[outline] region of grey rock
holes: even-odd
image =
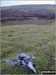
[[[27,67],[35,73],[37,73],[35,68],[34,67],[33,59],[34,61],[35,57],[34,56],[25,54],[26,53],[22,53],[17,56],[16,57],[14,60],[5,60],[6,63],[11,63],[12,66],[19,67]]]

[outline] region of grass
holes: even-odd
[[[6,64],[4,61],[7,59],[14,59],[18,54],[23,52],[30,55],[34,55],[36,58],[35,62],[34,60],[36,70],[37,70],[39,74],[41,70],[55,70],[55,61],[52,59],[55,58],[55,42],[54,29],[54,25],[16,25],[12,26],[14,25],[10,26],[9,25],[7,26],[2,26],[1,29],[1,52],[0,50],[1,58],[1,74],[11,74],[9,75],[13,74],[17,75],[15,74],[34,74],[33,72],[26,68],[25,69],[23,68],[16,68],[9,65],[11,64]]]

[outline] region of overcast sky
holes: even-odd
[[[9,6],[16,5],[20,5],[33,4],[55,4],[55,0],[44,0],[32,1],[34,0],[31,1],[27,0],[29,1],[23,0],[14,1],[16,0],[12,1],[14,0],[9,1],[7,0],[2,0],[1,2],[1,6]]]

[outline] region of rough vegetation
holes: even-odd
[[[55,33],[55,28],[54,24],[55,26],[54,22],[56,17],[55,16],[55,8],[56,6],[54,5],[25,5],[21,6],[15,6],[5,7],[1,7],[1,22],[2,20],[1,27],[1,49],[0,53],[1,57],[0,63],[1,61],[1,74],[9,74],[9,75],[13,74],[17,75],[18,74],[32,74],[34,73],[27,68],[20,68],[16,67],[16,68],[11,66],[10,64],[6,64],[5,61],[7,59],[14,59],[18,54],[23,52],[24,53],[31,55],[34,55],[36,58],[35,62],[34,60],[35,67],[38,73],[39,73],[43,70],[55,70],[55,43],[56,45],[55,36],[56,38]]]
[[[37,19],[55,19],[55,8],[56,6],[54,5],[22,5],[18,6],[17,4],[17,6],[3,7],[1,9],[1,21],[4,21],[2,22],[6,21],[11,20],[9,21],[16,20],[20,21],[24,20]],[[9,14],[9,15],[8,16],[8,14]]]
[[[36,25],[38,24],[34,25],[15,25],[9,26],[9,22],[8,24],[7,22],[8,26],[2,26],[1,29],[2,30],[1,33],[1,52],[0,50],[1,57],[1,61],[0,59],[1,63],[1,74],[16,74],[14,75],[19,74],[33,74],[33,72],[32,72],[27,68],[16,68],[9,65],[11,64],[6,64],[4,61],[7,59],[12,59],[16,57],[19,53],[24,52],[24,53],[34,55],[36,58],[35,62],[34,60],[35,66],[35,67],[37,70],[39,74],[41,70],[55,70],[55,59],[54,61],[55,55],[55,41],[54,30],[54,26],[55,28],[54,24],[50,25]]]

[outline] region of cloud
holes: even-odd
[[[21,0],[17,1],[12,1],[14,0],[10,1],[5,1],[7,0],[3,1],[3,0],[1,2],[1,6],[7,6],[16,5],[20,5],[33,4],[55,4],[55,0],[44,0],[32,1],[24,1],[26,0],[20,1]]]

